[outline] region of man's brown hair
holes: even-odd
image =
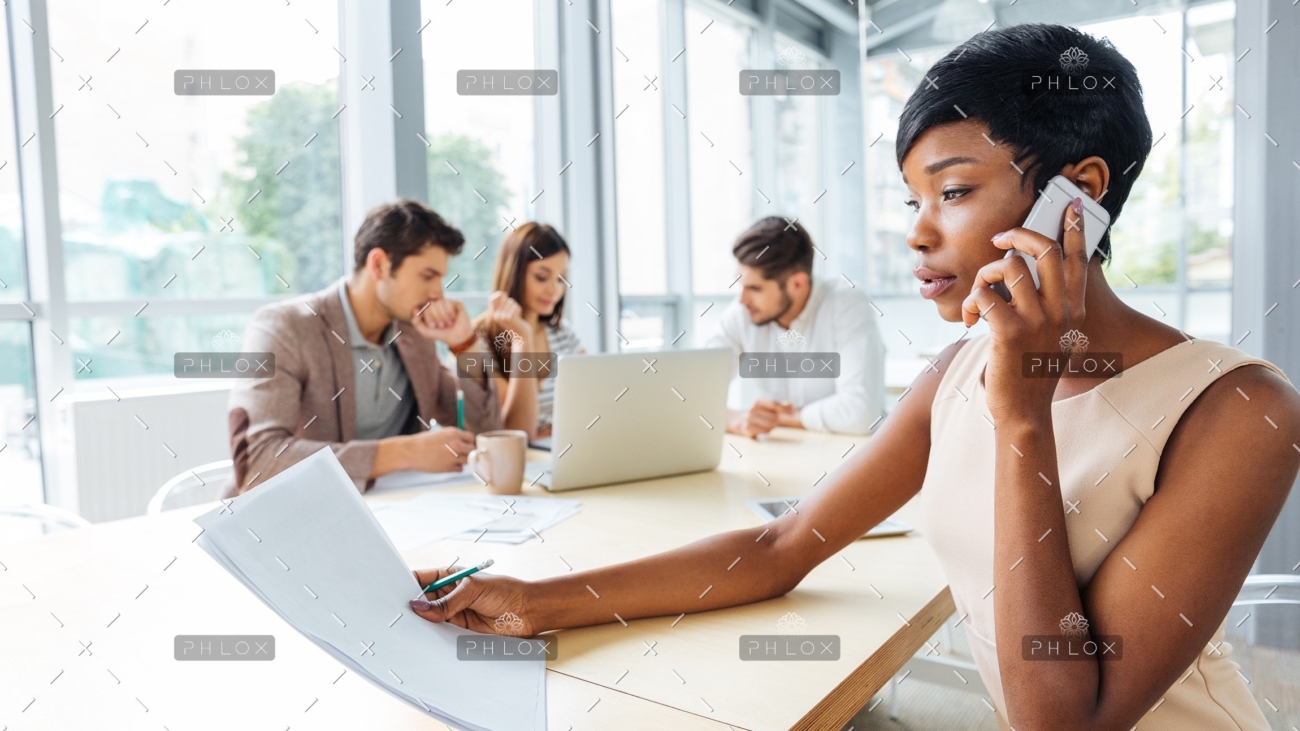
[[[771,216],[759,220],[739,237],[733,247],[733,254],[739,263],[759,270],[765,279],[783,281],[788,275],[800,271],[812,274],[814,249],[811,238],[801,224],[791,224],[781,217]]]
[[[371,250],[378,248],[386,252],[395,271],[406,257],[420,253],[428,245],[438,246],[453,256],[460,253],[465,241],[462,233],[422,202],[408,198],[398,198],[395,202],[378,205],[371,209],[357,231],[354,241],[355,270],[362,269]]]

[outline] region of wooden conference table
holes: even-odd
[[[211,503],[0,546],[0,729],[124,728],[187,731],[202,729],[443,729],[443,725],[350,673],[294,630],[191,542],[200,530],[191,518],[213,508]],[[562,632],[557,660],[548,663],[547,695],[549,730],[660,729],[698,730],[840,729],[893,675],[954,610],[945,578],[927,543],[915,532],[907,536],[859,540],[811,572],[796,590],[779,599],[723,610],[610,624]],[[726,530],[757,525],[759,520],[744,504],[744,499],[805,495],[866,439],[781,429],[761,443],[728,434],[720,470],[560,494],[581,500],[581,512],[519,546],[443,540],[402,554],[413,569],[495,559],[494,572],[535,579],[644,556]],[[171,648],[176,634],[270,634],[276,639],[276,656],[271,662],[176,662]],[[839,635],[841,658],[822,662],[740,662],[740,634]],[[916,525],[915,500],[898,515]],[[370,500],[401,498],[404,492],[369,495]],[[546,491],[526,486],[524,495],[546,496]],[[446,488],[473,493],[482,488]]]

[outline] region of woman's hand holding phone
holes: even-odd
[[[993,243],[1000,248],[1020,252],[1035,259],[1040,285],[1035,291],[1028,264],[1023,256],[1012,256],[989,263],[979,270],[971,291],[963,303],[963,320],[968,328],[983,318],[990,326],[991,348],[984,375],[987,405],[994,420],[1017,419],[1035,423],[1050,422],[1052,401],[1059,376],[1027,378],[1022,374],[1022,356],[1026,353],[1059,353],[1061,338],[1067,332],[1081,327],[1085,319],[1085,297],[1089,263],[1082,200],[1076,196],[1065,211],[1061,243],[1021,226],[993,236]],[[1002,283],[1012,295],[1008,303],[990,285]]]
[[[1038,233],[1058,242],[1064,232],[1063,217],[1071,202],[1077,197],[1082,203],[1082,218],[1089,223],[1084,227],[1086,254],[1090,259],[1110,225],[1110,213],[1064,175],[1056,175],[1049,180],[1021,227]],[[1034,288],[1040,287],[1036,269],[1036,261],[1025,254],[1012,249],[1007,251],[1006,257],[1020,255],[1028,265]],[[994,283],[991,287],[1006,301],[1010,301],[1011,294],[1002,283]]]

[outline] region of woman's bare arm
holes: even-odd
[[[1071,508],[1070,522],[1086,529],[1073,537],[1086,549],[1115,541],[1086,587],[1079,588],[1066,525],[1052,406],[1059,379],[1027,378],[1021,368],[1026,354],[1058,350],[1061,336],[1087,322],[1089,327],[1104,327],[1087,318],[1086,296],[1089,277],[1100,276],[1100,261],[1086,256],[1082,201],[1076,198],[1067,210],[1062,242],[1023,228],[1010,229],[993,240],[998,247],[1020,251],[1036,260],[1040,287],[1022,285],[1006,300],[985,285],[1001,282],[1013,288],[1030,274],[1023,256],[1004,258],[982,266],[963,305],[963,321],[987,320],[990,328],[990,354],[984,370],[985,401],[995,422],[993,583],[983,601],[992,601],[998,660],[1008,723],[1019,729],[1122,730],[1133,728],[1192,663],[1222,621],[1283,504],[1300,468],[1300,392],[1270,370],[1248,365],[1216,378],[1186,409],[1163,448],[1152,495],[1123,536],[1107,535],[1090,518],[1087,496]],[[1119,638],[1117,653],[1080,643],[1073,656],[1032,654],[1034,640],[1063,646],[1062,626],[1069,617],[1083,640]],[[1133,424],[1144,435],[1152,425]]]
[[[1051,424],[1034,426],[998,423],[995,572],[998,658],[1010,724],[1020,729],[1131,729],[1183,675],[1220,625],[1280,511],[1300,467],[1300,449],[1292,446],[1300,432],[1300,393],[1267,369],[1244,366],[1220,377],[1186,410],[1164,450],[1153,494],[1133,525],[1109,553],[1082,594],[1076,589],[1059,489],[1043,483],[1040,473],[1059,485]],[[1060,636],[1059,621],[1071,611],[1081,612],[1088,622],[1089,637],[1120,637],[1118,659],[1026,660],[1022,655],[1022,638],[1027,635]],[[1072,520],[1088,521],[1086,499]],[[1011,452],[1012,441],[1024,456]]]
[[[515,429],[527,432],[529,441],[536,439],[538,415],[538,384],[535,378],[516,377],[508,379],[498,373],[493,375],[502,409],[502,424],[504,429]]]
[[[492,618],[507,610],[524,620],[523,634],[616,621],[615,612],[624,619],[698,612],[759,601],[784,594],[794,588],[810,570],[893,513],[918,492],[924,478],[929,454],[931,406],[941,377],[964,340],[947,347],[933,366],[920,375],[879,429],[840,468],[824,479],[820,488],[799,503],[799,509],[767,525],[719,534],[671,551],[612,566],[531,582],[480,574],[462,581],[455,591],[434,601],[428,610],[416,609],[422,616],[435,621],[449,621],[481,631],[494,632]]]

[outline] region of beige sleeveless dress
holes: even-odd
[[[1134,365],[1090,390],[1052,404],[1063,500],[1079,503],[1065,515],[1077,585],[1086,586],[1103,560],[1134,522],[1153,489],[1162,450],[1183,412],[1214,379],[1241,365],[1260,364],[1286,377],[1275,365],[1214,341],[1189,339]],[[943,375],[932,406],[931,449],[921,496],[921,526],[945,572],[975,660],[1003,728],[1007,728],[995,641],[993,596],[987,592],[994,584],[994,435],[980,377],[989,355],[990,337],[982,334],[961,347]],[[1225,730],[1268,731],[1269,725],[1231,658],[1231,644],[1225,643],[1215,652],[1208,646],[1135,727],[1141,731]],[[1222,642],[1226,618],[1211,639]]]

